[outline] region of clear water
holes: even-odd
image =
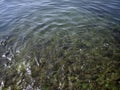
[[[120,86],[120,32],[120,0],[0,0],[0,90],[119,90]]]

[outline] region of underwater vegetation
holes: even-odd
[[[62,30],[42,31],[36,34],[30,33],[25,37],[23,41],[19,40],[20,41],[17,41],[18,39],[16,35],[12,35],[5,39],[0,42],[0,50],[1,48],[0,55],[2,55],[2,56],[1,61],[3,58],[4,62],[0,61],[2,63],[0,66],[0,83],[1,81],[0,88],[3,90],[119,90],[120,88],[120,33],[120,27],[118,26],[117,26],[113,28],[91,27],[93,28],[83,27],[78,28],[80,29],[76,29]],[[16,42],[15,41],[18,43],[17,45],[12,43]],[[8,51],[6,53],[2,54],[4,51]],[[9,48],[8,50],[8,46],[10,46]]]

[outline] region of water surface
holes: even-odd
[[[11,0],[0,0],[0,84],[0,89],[4,90],[8,89],[9,90],[82,90],[119,90],[120,86],[120,32],[120,0],[58,0]]]

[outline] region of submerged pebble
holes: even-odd
[[[82,51],[82,49],[78,49],[81,51]]]
[[[31,75],[31,71],[30,68],[26,68],[27,74],[30,75]]]
[[[7,43],[6,40],[1,40],[0,43],[1,46],[6,46]]]
[[[40,65],[38,60],[36,56],[35,59],[35,61],[38,67]]]
[[[104,47],[108,47],[109,45],[109,43],[104,43],[103,45]]]
[[[12,57],[7,57],[7,58],[10,62],[12,59]]]
[[[0,86],[0,90],[2,90],[2,89],[4,86],[4,81],[1,81]]]
[[[4,54],[1,56],[4,58],[7,56]]]
[[[20,50],[16,50],[16,53],[19,54],[20,52]]]

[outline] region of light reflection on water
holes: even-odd
[[[1,0],[0,3],[0,84],[0,89],[2,88],[3,90],[7,89],[18,90],[64,90],[69,89],[67,90],[94,89],[100,90],[103,89],[114,89],[118,90],[120,82],[119,80],[120,78],[118,66],[120,65],[120,21],[120,0],[103,0],[99,1],[95,0],[89,1],[91,0],[45,0],[41,1],[25,0],[18,1],[14,0]]]

